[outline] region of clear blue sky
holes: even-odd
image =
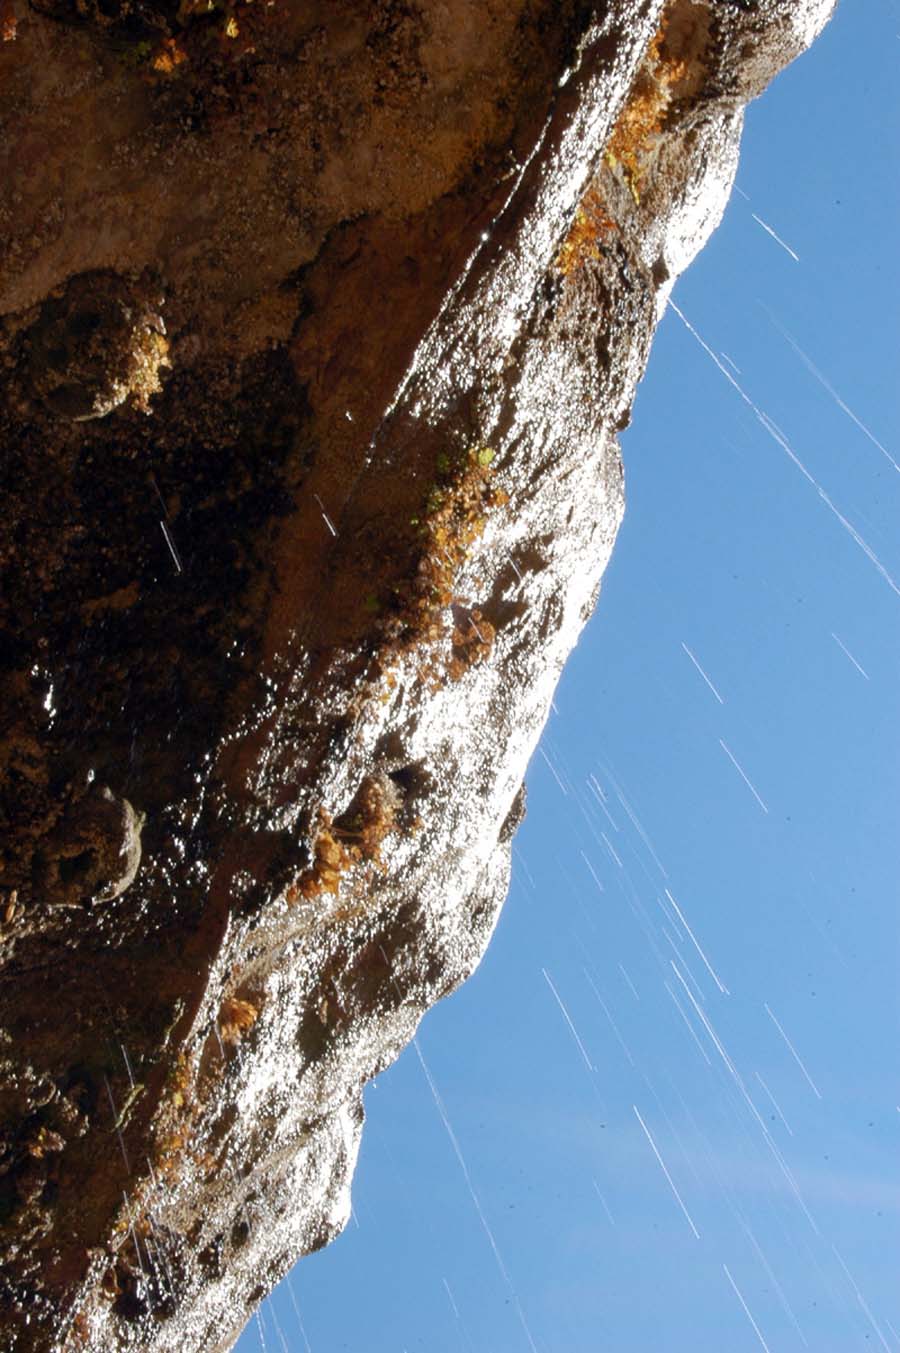
[[[595,615],[564,675],[541,749],[529,772],[529,817],[516,839],[512,889],[492,947],[471,983],[425,1018],[418,1041],[443,1100],[508,1278],[504,1279],[414,1050],[370,1087],[351,1226],[330,1249],[301,1263],[292,1278],[305,1336],[283,1286],[261,1314],[266,1348],[297,1353],[530,1353],[606,1353],[835,1353],[900,1347],[900,1073],[898,1004],[900,820],[900,413],[898,401],[898,198],[900,7],[895,0],[844,0],[823,38],[750,109],[738,186],[721,229],[674,293],[682,313],[803,465],[802,470],[672,311],[664,318],[624,445],[628,511]],[[244,1353],[263,1347],[256,1320],[237,1346]]]

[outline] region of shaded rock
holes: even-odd
[[[150,397],[161,389],[159,372],[168,352],[163,321],[153,309],[151,299],[116,274],[99,271],[72,277],[59,294],[49,297],[23,336],[21,361],[31,395],[51,413],[59,417],[81,421],[105,416],[131,396],[145,411]]]
[[[98,791],[88,793],[65,811],[60,821],[46,840],[39,859],[40,887],[50,904],[56,906],[109,901],[121,895],[134,880],[140,864],[143,817],[136,814],[128,800],[116,798],[107,786]]]

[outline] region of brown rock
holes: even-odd
[[[617,443],[669,288],[720,218],[735,169],[743,105],[822,27],[830,0],[609,0],[379,0],[201,6],[157,0],[38,0],[2,14],[0,179],[9,189],[0,206],[0,443],[3,453],[0,622],[0,1285],[4,1346],[18,1350],[223,1350],[288,1266],[342,1229],[362,1122],[361,1087],[406,1044],[425,1008],[468,976],[485,950],[506,890],[510,839],[524,809],[520,785],[562,665],[593,605],[624,505]]]

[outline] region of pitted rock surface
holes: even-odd
[[[672,284],[720,220],[736,169],[743,107],[826,23],[832,0],[313,0],[309,3],[1,0],[0,434],[3,480],[0,674],[0,1348],[65,1352],[224,1350],[291,1263],[335,1237],[347,1220],[365,1082],[398,1056],[427,1007],[467,978],[486,949],[508,886],[510,841],[525,809],[522,782],[562,667],[593,607],[625,504],[618,441]]]

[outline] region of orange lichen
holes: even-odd
[[[168,1078],[167,1089],[160,1117],[161,1126],[154,1153],[156,1169],[166,1177],[174,1177],[179,1171],[183,1151],[192,1130],[192,1123],[199,1110],[192,1093],[192,1070],[187,1055],[181,1051]]]
[[[86,1313],[80,1310],[74,1317],[68,1333],[68,1345],[77,1351],[85,1350],[89,1347],[90,1339],[90,1326]],[[106,1281],[105,1276],[102,1282]]]
[[[572,225],[556,259],[556,267],[564,276],[568,276],[583,266],[589,259],[598,260],[601,255],[601,240],[618,229],[614,220],[606,213],[604,201],[596,189],[590,189],[577,209]]]
[[[41,1126],[34,1137],[27,1144],[27,1150],[34,1159],[41,1159],[47,1155],[62,1151],[65,1145],[64,1140],[58,1133],[52,1131],[45,1126]]]
[[[397,793],[389,781],[383,777],[367,776],[362,782],[348,810],[339,819],[333,819],[324,809],[320,809],[314,848],[314,863],[286,891],[287,902],[294,903],[302,899],[308,901],[324,894],[337,894],[343,875],[353,866],[359,864],[381,865],[381,846],[385,839],[396,827]]]
[[[174,38],[165,38],[159,50],[150,63],[153,69],[160,73],[171,74],[179,66],[187,61],[187,54],[182,45]]]
[[[332,819],[325,809],[319,809],[316,838],[313,849],[313,863],[286,891],[287,902],[292,903],[302,900],[310,901],[323,894],[333,894],[338,892],[342,873],[353,863],[353,852],[336,839],[332,831]]]
[[[14,0],[0,0],[0,38],[3,42],[14,41],[17,35],[17,20],[14,5]]]
[[[672,55],[665,47],[668,14],[650,44],[627,101],[614,127],[605,152],[606,163],[612,168],[620,168],[635,201],[640,202],[640,189],[648,171],[657,139],[664,128],[666,116],[673,101],[675,89],[688,75],[688,63]]]
[[[250,1002],[236,997],[229,997],[225,1001],[220,1012],[219,1021],[220,1035],[224,1044],[236,1045],[242,1037],[256,1022],[259,1012],[256,1006]]]
[[[360,786],[348,811],[333,826],[333,833],[343,843],[348,843],[346,848],[352,859],[364,859],[381,864],[381,846],[384,840],[395,828],[398,796],[395,786],[384,777],[367,776]]]
[[[448,668],[450,679],[454,681],[459,680],[473,666],[485,660],[491,651],[495,636],[495,629],[482,615],[480,611],[476,609],[467,613],[464,619],[457,622],[452,632],[452,655]]]

